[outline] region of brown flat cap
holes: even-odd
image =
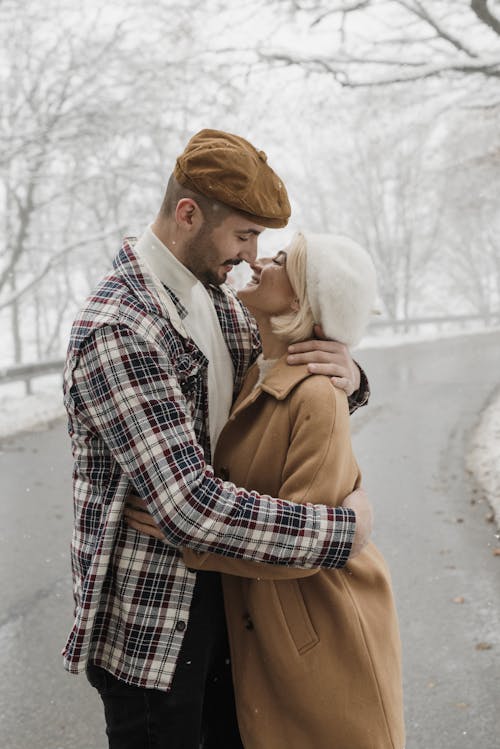
[[[256,223],[266,227],[277,228],[286,226],[291,213],[286,188],[281,180],[267,163],[267,155],[262,151],[258,151],[251,143],[239,136],[221,131],[209,129],[204,129],[192,137],[182,154],[178,157],[174,171],[174,176],[180,184],[187,188],[225,204],[246,215]]]

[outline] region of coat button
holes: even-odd
[[[183,621],[178,621],[175,626],[176,630],[180,632],[184,631],[186,628],[186,623]]]
[[[254,629],[254,626],[250,616],[247,612],[243,616],[244,623],[244,627],[248,630],[250,631]]]
[[[223,466],[222,468],[221,466],[219,473],[219,477],[224,481],[228,481],[229,479],[229,472],[228,468]]]

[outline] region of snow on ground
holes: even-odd
[[[62,398],[61,375],[49,375],[32,380],[33,394],[26,396],[23,383],[0,384],[0,440],[18,433],[45,429],[48,424],[65,415]],[[468,466],[486,493],[496,516],[497,524],[500,524],[500,392],[484,411],[473,438],[470,454],[467,460]],[[358,350],[400,345],[417,342],[478,332],[474,330],[455,332],[433,329],[424,334],[402,334],[398,335],[374,334],[367,336],[362,342]]]
[[[495,515],[497,526],[500,527],[500,391],[497,391],[496,395],[483,412],[472,439],[470,452],[467,458],[467,465],[486,494]]]
[[[19,382],[0,385],[0,440],[18,433],[42,430],[54,420],[63,416],[65,412],[62,400],[62,384],[60,375],[48,375],[32,380],[32,395],[25,395],[25,383]]]

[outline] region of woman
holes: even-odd
[[[221,571],[239,725],[244,749],[403,749],[404,741],[399,632],[386,562],[371,543],[342,570],[285,568],[237,560],[186,549],[183,557],[189,568]],[[375,273],[369,256],[347,237],[297,234],[287,251],[255,264],[253,280],[238,295],[258,321],[264,354],[249,371],[242,390],[218,441],[214,462],[216,474],[242,487],[300,502],[339,504],[361,481],[350,440],[348,403],[345,393],[333,387],[328,377],[310,374],[305,367],[287,367],[286,358],[288,344],[310,338],[314,323],[320,323],[327,336],[350,345],[357,343],[369,319],[375,296]]]

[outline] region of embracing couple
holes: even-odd
[[[368,400],[368,381],[348,352],[363,333],[375,302],[375,272],[368,254],[348,237],[299,233],[272,258],[257,259],[257,240],[263,229],[285,227],[291,212],[285,186],[269,165],[265,154],[237,135],[205,129],[193,137],[175,163],[158,216],[138,240],[126,238],[112,268],[86,302],[72,328],[65,371],[64,390],[74,462],[74,530],[71,544],[76,618],[63,652],[66,668],[73,673],[84,672],[103,700],[110,749],[404,749],[399,634],[389,574],[382,556],[369,540],[372,518],[350,441],[349,414]],[[224,282],[232,267],[245,260],[254,272],[248,285],[237,294]]]

